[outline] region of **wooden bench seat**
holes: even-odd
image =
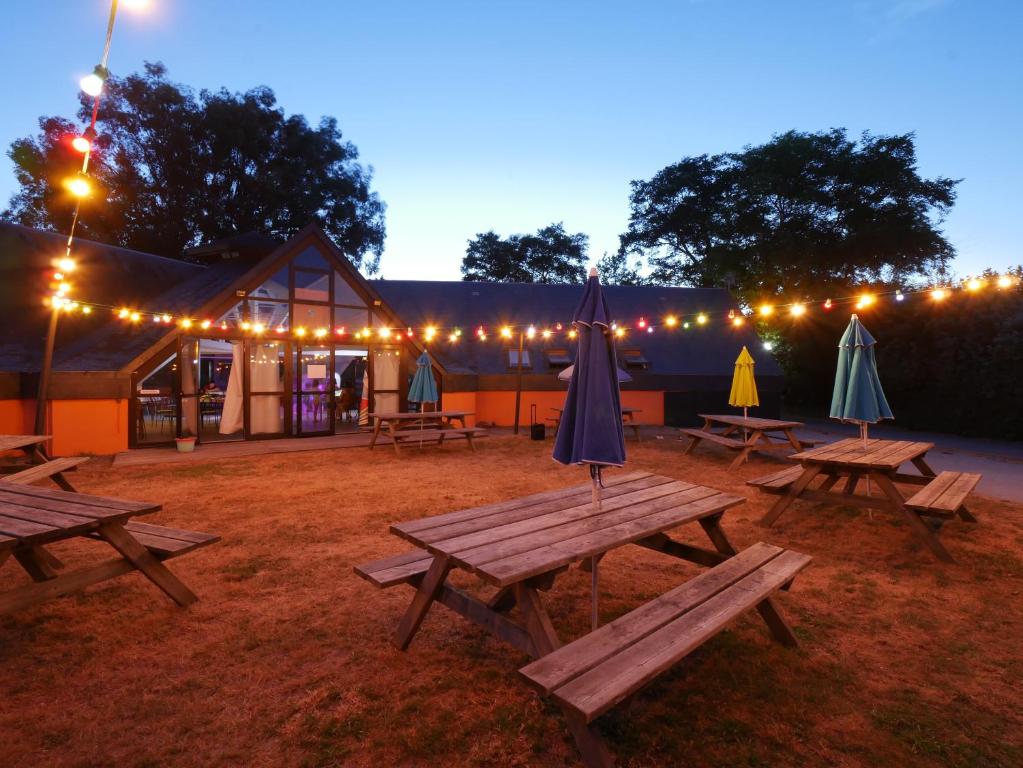
[[[445,440],[456,439],[465,439],[473,451],[475,451],[474,439],[487,436],[487,431],[479,428],[467,427],[465,428],[426,429],[412,429],[398,431],[391,436],[396,445],[409,443],[424,442],[435,442],[441,445]]]
[[[981,474],[953,471],[943,471],[937,475],[925,486],[905,502],[906,506],[924,515],[946,518],[950,518],[963,513],[966,498],[981,480]],[[964,519],[972,519],[972,516],[964,516]]]
[[[433,560],[433,555],[423,550],[416,550],[411,552],[386,558],[355,566],[353,570],[358,575],[378,588],[383,589],[413,581],[425,574]]]
[[[165,560],[180,556],[199,548],[221,541],[221,536],[199,532],[182,530],[140,522],[130,521],[123,526],[129,533],[160,560]],[[89,534],[91,538],[100,538],[98,533]]]
[[[0,475],[0,482],[4,482],[27,485],[43,479],[49,478],[60,473],[73,469],[89,460],[89,457],[67,457],[53,459],[42,463],[33,465],[9,475]]]
[[[759,542],[717,566],[645,605],[525,666],[519,671],[533,684],[589,723],[681,660],[743,613],[759,605],[788,584],[812,560],[809,556]]]
[[[679,439],[692,438],[690,449],[694,444],[700,440],[706,440],[733,450],[738,450],[747,446],[743,441],[722,435],[717,433],[694,428],[683,428]]]
[[[802,466],[792,466],[774,473],[754,479],[748,480],[747,485],[758,487],[764,492],[778,494],[784,493],[788,488],[803,472]]]

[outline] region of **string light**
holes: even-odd
[[[140,314],[137,312],[131,312],[129,316],[130,321],[134,323],[138,322],[140,319]]]
[[[674,328],[678,323],[678,319],[673,315],[668,315],[665,319],[665,325],[670,328]]]
[[[637,325],[640,329],[644,329],[647,327],[647,323],[643,317],[641,317],[638,321]]]
[[[625,334],[625,329],[620,327],[615,327],[614,330],[615,336],[619,338],[623,338]]]
[[[510,339],[512,335],[512,329],[508,326],[503,326],[500,330],[500,334],[504,339]]]
[[[527,328],[526,333],[526,337],[530,339],[534,338],[536,334],[536,329],[532,325]]]
[[[942,288],[934,288],[930,294],[933,300],[938,302],[942,301],[946,298],[947,294],[946,290]]]
[[[688,329],[690,328],[690,324],[689,321],[685,321],[683,324],[683,328],[687,330]]]
[[[93,72],[83,77],[79,82],[81,90],[88,95],[97,98],[102,94],[104,84],[103,67],[97,66]]]
[[[251,323],[247,321],[243,321],[240,325],[241,330],[246,331],[250,330],[251,328]]]
[[[708,319],[705,313],[701,313],[697,316],[696,320],[699,325],[703,325],[707,323]]]
[[[322,327],[315,329],[314,334],[315,338],[321,339],[327,335],[327,329]]]
[[[1001,289],[1005,289],[1011,287],[1015,281],[1008,275],[1001,275],[997,280],[997,287]]]
[[[967,280],[965,285],[966,289],[972,292],[978,291],[985,285],[982,281],[977,278],[971,278]]]
[[[306,329],[303,327],[299,327],[295,329],[295,335],[300,338],[305,336],[306,334]]]
[[[451,333],[448,338],[450,343],[454,343],[458,341],[459,335],[460,334],[455,333]]]
[[[739,315],[732,318],[732,322],[733,326],[738,327],[742,326],[744,322],[744,318],[740,315]]]
[[[806,311],[806,306],[801,303],[796,303],[791,306],[790,312],[793,317],[799,317],[804,315]]]
[[[60,258],[57,264],[62,273],[72,273],[76,268],[76,262],[72,259],[68,257]]]
[[[437,333],[437,329],[433,326],[428,326],[425,330],[424,335],[424,339],[428,342],[433,340]]]
[[[772,315],[774,311],[774,307],[769,304],[764,304],[759,307],[759,312],[762,317],[768,317]]]
[[[903,301],[905,297],[901,290],[897,290],[895,295],[895,299],[898,303]]]
[[[87,306],[83,306],[82,310],[83,314],[87,314],[85,315],[91,314],[92,310],[92,308],[86,305]]]
[[[91,151],[91,142],[86,136],[82,135],[73,137],[71,141],[71,145],[74,150],[82,154],[87,153]]]
[[[266,327],[261,323],[255,323],[252,329],[255,334],[259,335],[263,333]]]
[[[857,301],[856,306],[857,309],[863,309],[869,307],[875,303],[875,297],[870,294],[862,294]]]
[[[545,339],[550,339],[552,335],[552,331],[549,329],[544,329],[542,332],[542,337]]]
[[[201,326],[202,329],[206,329],[210,328],[211,324],[212,324],[210,320],[206,320],[202,321]]]
[[[181,324],[182,328],[187,329],[191,328],[192,324],[191,320],[186,318],[186,319],[181,320]]]
[[[578,333],[574,328],[569,330],[568,335],[569,338],[574,340],[578,335]]]
[[[67,179],[64,183],[66,188],[74,197],[81,198],[89,196],[91,192],[91,187],[88,181],[84,175],[79,175]]]
[[[389,339],[391,335],[391,332],[389,328],[380,328],[378,332],[380,339],[385,340]]]
[[[827,298],[829,299],[826,299],[822,306],[826,311],[830,311],[833,307],[833,303],[831,298]]]
[[[414,334],[412,329],[411,327],[407,327],[406,335],[408,338],[412,338]]]

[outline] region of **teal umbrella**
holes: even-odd
[[[422,404],[428,402],[437,403],[439,399],[437,385],[432,369],[432,363],[428,353],[424,350],[417,360],[417,368],[410,386],[408,397],[408,401]]]
[[[857,315],[853,314],[839,344],[838,360],[830,416],[845,422],[859,423],[864,442],[867,438],[867,425],[885,419],[892,419],[893,415],[885,397],[879,378],[876,364],[874,346],[876,342],[860,322]]]

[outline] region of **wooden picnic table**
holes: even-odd
[[[403,437],[400,433],[411,430],[430,431],[423,438],[441,444],[444,436],[440,432],[446,430],[463,434],[471,441],[473,435],[483,431],[465,427],[466,417],[474,415],[474,412],[455,410],[444,410],[427,412],[374,412],[367,415],[374,421],[373,435],[369,447],[372,451],[380,434],[386,426],[387,434],[391,437],[396,453],[400,453],[400,443]],[[459,427],[455,428],[454,421],[459,421]]]
[[[651,636],[641,648],[632,645],[657,627],[740,579],[717,571],[735,566],[753,574],[752,566],[738,566],[761,548],[769,559],[784,551],[761,543],[739,555],[720,526],[723,512],[746,501],[743,497],[672,478],[633,471],[607,479],[599,507],[592,504],[590,483],[392,525],[390,532],[414,544],[420,550],[356,567],[357,573],[381,589],[408,582],[416,591],[393,636],[394,645],[406,650],[433,604],[438,602],[538,660],[562,649],[570,657],[572,645],[563,647],[544,604],[543,594],[573,562],[592,569],[607,552],[632,544],[713,568],[682,588],[589,635],[602,649],[597,656],[586,655],[591,665],[616,653],[645,653],[652,643],[673,643],[678,634],[669,627]],[[790,552],[772,574],[764,570],[707,606],[707,614],[689,628],[699,636],[661,651],[657,662],[640,663],[640,673],[617,678],[602,688],[600,705],[584,705],[584,716],[574,704],[564,704],[568,724],[588,766],[609,766],[608,752],[588,723],[721,629],[743,610],[756,608],[778,641],[794,646],[797,641],[769,595],[786,586],[810,558]],[[485,602],[448,582],[452,570],[469,571],[497,590]],[[707,534],[713,550],[674,540],[667,532],[695,523]],[[522,670],[528,677],[543,676],[552,670],[548,666],[545,673]],[[516,620],[508,614],[517,605],[520,619]],[[686,605],[683,595],[701,594]],[[632,629],[617,628],[625,621]],[[560,660],[553,667],[565,671]]]
[[[799,451],[814,445],[814,441],[801,440],[795,436],[793,430],[806,426],[802,422],[725,414],[698,414],[705,421],[701,429],[682,429],[681,439],[690,439],[689,443],[684,450],[685,455],[690,453],[701,441],[705,440],[739,452],[729,468],[734,468],[745,462],[751,452],[768,452],[793,449]],[[736,435],[742,435],[740,440]]]
[[[924,457],[935,445],[928,442],[849,438],[790,456],[801,465],[748,482],[766,492],[781,494],[760,523],[770,527],[796,499],[835,502],[891,512],[905,519],[916,537],[921,541],[941,560],[952,561],[951,557],[920,514],[947,517],[957,515],[968,521],[976,521],[963,504],[963,500],[980,479],[980,475],[947,472],[938,477]],[[910,498],[905,497],[895,483],[926,487]],[[881,495],[855,493],[857,486],[864,481],[875,486]],[[939,497],[934,491],[946,492],[947,510],[929,508]],[[900,472],[900,467],[910,462],[919,474]],[[846,481],[840,493],[831,491],[844,477]],[[818,488],[809,487],[818,476],[824,479]]]
[[[621,409],[623,427],[628,427],[632,429],[637,442],[641,441],[640,440],[639,424],[635,422],[635,414],[642,412],[642,409],[626,406],[622,406]],[[550,408],[558,414],[550,419],[554,422],[553,427],[555,435],[560,424],[564,409],[560,407],[552,407]]]
[[[0,616],[86,587],[134,570],[138,570],[182,607],[198,599],[161,561],[219,540],[217,536],[132,522],[132,518],[161,510],[160,505],[0,482],[0,567],[12,556],[32,578],[32,583],[0,593]],[[63,574],[56,573],[65,565],[45,548],[51,544],[80,537],[104,541],[121,556],[99,564]]]
[[[0,468],[0,481],[12,473],[23,474],[23,480],[33,473],[25,467],[40,467],[34,473],[41,477],[50,477],[58,486],[67,491],[75,491],[71,483],[64,477],[63,472],[87,460],[86,457],[59,459],[50,459],[42,449],[42,444],[51,439],[50,435],[0,435],[0,453],[19,450],[27,460],[27,464],[10,464]],[[42,465],[49,465],[45,469]]]

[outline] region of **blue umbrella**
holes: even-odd
[[[407,400],[411,402],[424,403],[428,402],[437,403],[439,396],[436,381],[432,371],[432,364],[428,352],[424,350],[417,360],[417,369],[411,383]]]
[[[876,364],[874,346],[876,342],[860,322],[854,313],[840,341],[837,368],[830,417],[846,422],[860,423],[862,439],[867,440],[867,425],[885,419],[892,419],[893,415],[885,397],[879,378]]]
[[[553,458],[562,464],[585,464],[589,466],[593,487],[593,505],[600,506],[601,471],[604,466],[622,466],[626,458],[614,337],[610,329],[611,316],[595,271],[591,269],[582,297],[573,317],[573,324],[578,333],[578,349],[564,405],[563,414],[555,439]],[[597,624],[597,564],[592,561],[592,621],[594,630]]]

